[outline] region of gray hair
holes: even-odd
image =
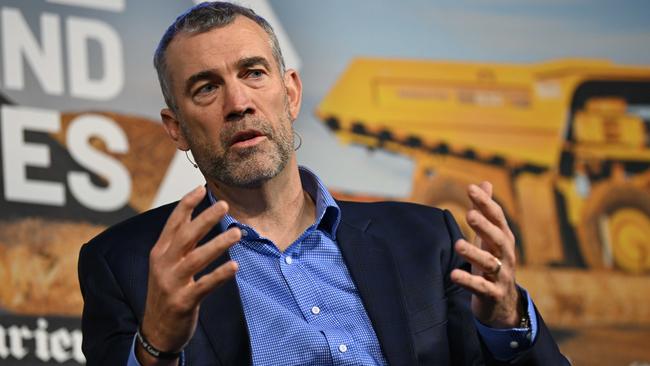
[[[272,53],[282,74],[285,70],[285,65],[277,37],[269,23],[251,9],[230,3],[224,2],[204,2],[189,9],[178,17],[168,28],[160,40],[154,55],[154,63],[164,99],[168,107],[175,111],[176,105],[171,88],[169,76],[167,72],[166,55],[166,49],[178,33],[202,33],[231,24],[237,16],[243,16],[252,20],[262,28],[270,38]]]

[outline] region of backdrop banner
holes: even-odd
[[[299,70],[304,88],[302,112],[293,125],[302,138],[298,161],[318,173],[338,199],[408,201],[450,209],[468,237],[473,236],[463,218],[470,206],[465,190],[468,184],[489,180],[517,238],[518,282],[529,291],[566,355],[577,365],[650,365],[650,306],[650,136],[650,3],[606,0],[550,2],[541,0],[484,2],[475,0],[436,2],[415,0],[395,2],[369,0],[320,2],[258,0],[242,2],[269,20],[278,34],[287,66]],[[78,252],[83,244],[110,225],[176,199],[203,182],[202,176],[172,144],[160,123],[159,110],[165,106],[151,60],[158,40],[174,18],[196,2],[188,0],[0,0],[0,365],[76,365],[86,363],[81,350],[80,314],[83,304],[77,277]]]

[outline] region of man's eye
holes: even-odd
[[[251,70],[248,72],[248,76],[254,78],[260,78],[264,75],[263,71],[259,70]]]
[[[216,88],[216,86],[212,84],[206,84],[197,89],[196,93],[194,94],[204,94],[209,93],[215,90]]]

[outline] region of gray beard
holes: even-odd
[[[228,156],[236,155],[229,152],[220,157],[213,157],[205,172],[206,175],[226,185],[244,188],[258,188],[265,182],[277,176],[286,166],[290,157],[291,150],[284,149],[282,144],[270,141],[274,143],[274,150],[273,155],[269,157],[269,163],[261,163],[257,160],[256,156],[261,153],[257,147],[250,148],[242,153],[237,153],[235,159]]]
[[[202,151],[202,154],[196,154],[197,163],[206,177],[230,186],[242,188],[258,188],[265,182],[277,176],[286,166],[293,150],[293,135],[290,128],[274,130],[266,123],[261,123],[254,121],[247,121],[241,125],[235,122],[229,130],[223,131],[220,143],[225,153],[221,154],[206,146],[193,148],[192,151]],[[271,145],[271,152],[257,146],[249,148],[239,152],[234,152],[228,148],[231,138],[236,132],[248,127],[253,127],[266,135]],[[290,118],[281,122],[290,124]]]

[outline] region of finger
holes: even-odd
[[[189,192],[181,199],[172,212],[163,228],[156,246],[160,246],[158,249],[165,251],[174,235],[181,225],[189,221],[191,213],[193,210],[203,198],[206,191],[204,186],[200,186]]]
[[[500,228],[505,231],[509,231],[509,228],[503,210],[484,190],[473,184],[468,187],[468,194],[471,201],[475,208],[479,210],[488,220]]]
[[[481,238],[482,242],[481,248],[488,250],[498,258],[502,258],[508,238],[502,229],[501,229],[488,220],[482,213],[476,210],[469,210],[466,215],[466,220],[469,226],[476,232],[477,236]]]
[[[228,209],[228,204],[224,201],[219,201],[206,209],[188,223],[178,230],[174,238],[173,245],[168,251],[171,257],[181,257],[194,248],[200,239],[204,237],[225,215]]]
[[[450,275],[452,281],[470,291],[480,297],[484,297],[494,299],[498,299],[500,290],[496,284],[487,280],[483,276],[473,275],[460,269],[454,269]]]
[[[484,181],[479,184],[479,186],[483,191],[487,193],[490,198],[492,198],[492,187],[491,183],[487,181]],[[482,247],[482,241],[480,236],[476,235],[475,235],[472,241],[477,247]],[[475,209],[477,208],[475,204],[472,201],[472,208]],[[468,193],[469,195],[469,191],[468,189]]]
[[[493,188],[492,184],[488,181],[484,181],[479,184],[479,188],[481,188],[491,199],[493,196]]]
[[[193,289],[196,303],[200,302],[206,295],[216,288],[232,278],[236,273],[238,269],[238,265],[237,262],[231,260],[218,267],[211,272],[203,276],[195,282]]]
[[[482,273],[495,273],[500,270],[501,265],[499,260],[494,255],[487,251],[478,248],[463,239],[459,239],[455,244],[455,251],[473,265],[472,266],[473,274],[476,266]]]
[[[235,227],[229,229],[215,237],[206,243],[198,247],[190,252],[179,265],[179,270],[182,276],[192,276],[206,267],[210,263],[220,256],[229,248],[241,239],[241,230]]]

